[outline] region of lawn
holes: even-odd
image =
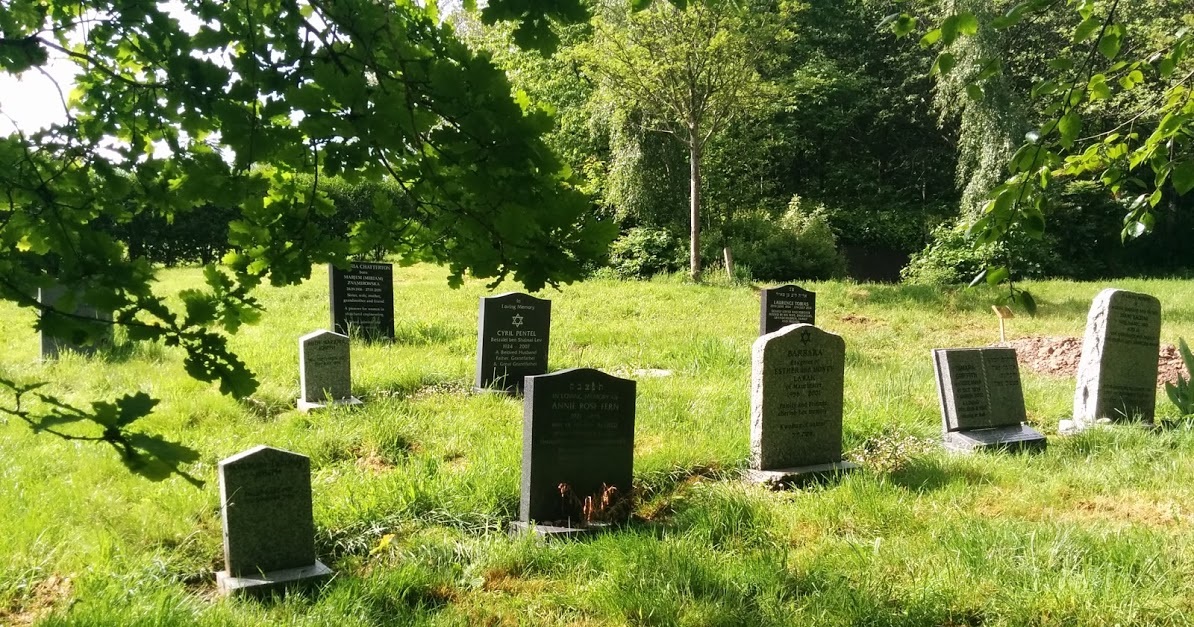
[[[1057,437],[1057,422],[1071,411],[1074,380],[1022,372],[1029,419],[1051,439],[1045,454],[952,456],[939,449],[940,417],[929,350],[938,347],[986,346],[999,339],[991,304],[1002,303],[1002,292],[831,282],[802,284],[817,292],[818,325],[846,339],[844,447],[864,469],[835,483],[776,493],[740,481],[748,456],[750,352],[758,325],[758,294],[749,286],[692,285],[671,277],[641,284],[598,279],[536,294],[552,300],[551,369],[586,366],[638,380],[635,480],[639,503],[629,526],[582,541],[548,543],[505,535],[505,525],[518,514],[522,400],[472,391],[478,298],[489,293],[480,280],[449,290],[442,268],[395,268],[396,342],[352,347],[354,392],[365,406],[307,415],[296,412],[298,336],[328,325],[327,276],[321,271],[301,287],[261,290],[266,315],[230,342],[261,380],[257,394],[241,403],[185,376],[176,349],[143,344],[105,356],[38,364],[32,312],[0,304],[0,376],[49,380],[51,391],[76,404],[142,390],[163,400],[143,428],[198,449],[201,459],[185,469],[207,483],[200,489],[176,477],[155,483],[127,471],[112,448],[33,434],[17,420],[0,426],[0,624],[371,625],[393,624],[770,625],[1180,625],[1194,624],[1194,433],[1160,392],[1157,411],[1168,427],[1153,433],[1126,427]],[[216,467],[217,461],[261,443],[311,456],[318,554],[338,574],[322,588],[269,601],[220,599],[213,578],[223,563]],[[1026,285],[1037,297],[1039,314],[1009,320],[1009,336],[1081,336],[1090,299],[1110,283],[1041,282]],[[1194,337],[1194,282],[1126,279],[1112,285],[1156,295],[1163,306],[1162,342]],[[162,288],[180,290],[199,281],[199,269],[163,270]],[[668,376],[635,376],[646,368],[670,371]]]

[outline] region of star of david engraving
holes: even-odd
[[[523,316],[520,314],[515,314],[512,319],[512,325],[517,328],[523,326]]]
[[[806,330],[801,333],[801,342],[806,344],[811,341],[811,331]]]

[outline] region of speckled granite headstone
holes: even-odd
[[[314,576],[321,576],[331,573],[316,560],[309,457],[263,445],[219,461],[219,477],[224,539],[225,570],[216,576],[222,591],[229,592],[246,587],[263,586]]]
[[[1153,422],[1155,411],[1161,320],[1161,307],[1158,299],[1150,295],[1115,289],[1105,289],[1097,295],[1090,308],[1077,377],[1077,386],[1074,401],[1074,420],[1079,428],[1087,427],[1104,418],[1114,422],[1127,421],[1139,416],[1147,423]]]
[[[845,344],[842,338],[807,324],[796,324],[759,337],[753,345],[751,416],[751,478],[757,481],[779,483],[791,476],[824,474],[851,469],[854,465],[842,461],[843,411]]]
[[[1024,424],[1027,418],[1016,352],[1011,348],[933,349],[933,356],[943,420],[944,443],[948,450],[967,452],[984,449],[1036,450],[1045,448],[1047,441],[1043,435]]]
[[[326,406],[330,400],[332,404],[357,404],[361,402],[351,396],[350,340],[348,336],[324,330],[319,330],[303,336],[299,340],[300,381],[301,395],[298,404],[299,409],[305,411]]]
[[[69,303],[71,313],[98,321],[89,325],[88,331],[94,340],[89,344],[79,343],[72,338],[55,336],[43,329],[40,333],[40,356],[41,360],[56,359],[64,349],[87,355],[93,354],[106,343],[110,342],[111,334],[111,325],[105,323],[112,320],[112,312],[102,311],[83,302],[79,293],[75,293],[71,299],[67,299],[67,289],[62,286],[38,289],[38,303],[60,309]],[[43,311],[41,315],[49,317],[61,315],[54,312]]]

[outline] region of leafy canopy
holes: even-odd
[[[11,0],[0,13],[0,72],[43,72],[52,58],[67,58],[79,68],[73,87],[60,85],[65,122],[42,130],[0,136],[0,298],[36,308],[35,290],[58,282],[76,289],[87,304],[114,312],[114,323],[127,328],[130,340],[156,340],[186,349],[186,372],[238,397],[253,393],[257,381],[226,344],[226,335],[259,318],[260,307],[250,290],[264,281],[284,286],[308,279],[313,263],[344,263],[350,255],[384,248],[405,263],[426,261],[449,264],[454,285],[467,273],[500,281],[509,276],[531,289],[580,278],[584,264],[602,255],[614,232],[593,217],[589,201],[571,185],[569,173],[541,140],[552,124],[549,114],[513,100],[506,77],[485,58],[472,54],[437,17],[435,3],[346,0],[262,0],[257,2],[120,0],[82,3],[53,0]],[[205,268],[205,285],[184,291],[178,308],[152,289],[153,267],[129,256],[110,228],[145,212],[169,218],[207,206],[236,208],[224,265]],[[403,189],[404,203],[378,193],[369,215],[354,222],[347,238],[328,235],[316,222],[337,212],[321,186],[330,175],[353,181],[392,180]],[[580,4],[498,0],[486,7],[486,19],[515,18],[525,43],[551,47],[544,20],[583,11]],[[94,329],[64,310],[58,333],[94,341]],[[122,430],[132,422],[130,409],[117,425]],[[146,414],[152,403],[129,405]]]

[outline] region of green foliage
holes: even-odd
[[[533,290],[579,279],[615,236],[614,225],[602,222],[542,138],[552,125],[549,114],[513,97],[507,78],[488,59],[470,52],[439,19],[435,3],[380,3],[369,0],[299,3],[277,0],[240,4],[201,0],[166,5],[150,0],[91,3],[18,0],[7,3],[0,21],[0,71],[11,74],[43,69],[52,51],[77,65],[73,89],[63,85],[65,123],[0,136],[0,298],[35,308],[35,289],[57,282],[83,292],[86,304],[109,311],[134,341],[158,340],[187,350],[186,372],[231,394],[247,397],[258,385],[250,370],[228,347],[228,335],[259,317],[259,305],[250,292],[261,283],[290,286],[309,277],[312,266],[385,250],[404,263],[423,261],[449,264],[449,283],[459,285],[466,273],[499,281],[510,277]],[[155,291],[147,246],[119,240],[125,224],[151,238],[154,228],[190,213],[208,224],[190,253],[160,252],[166,258],[207,257],[227,247],[222,270],[212,266],[182,312]],[[583,18],[581,4],[498,0],[487,5],[486,19],[516,19],[519,40],[547,47],[546,17]],[[397,185],[402,194],[374,193],[343,216],[330,195],[330,178]]]
[[[1177,382],[1164,384],[1169,398],[1176,407],[1182,416],[1194,415],[1194,388],[1191,384],[1191,379],[1187,376],[1183,376],[1179,374]],[[1183,338],[1179,338],[1179,351],[1187,373],[1194,373],[1194,356]]]
[[[802,208],[800,197],[793,197],[786,210],[778,215],[763,209],[736,213],[726,230],[730,235],[725,239],[713,238],[711,245],[730,247],[736,264],[748,267],[754,279],[764,281],[809,280],[839,278],[845,275],[845,261],[836,248],[836,239],[829,225],[824,208],[817,206],[810,211]]]
[[[681,242],[665,229],[645,227],[634,227],[611,244],[609,266],[617,276],[627,279],[646,279],[657,274],[674,272],[682,268],[685,250]]]

